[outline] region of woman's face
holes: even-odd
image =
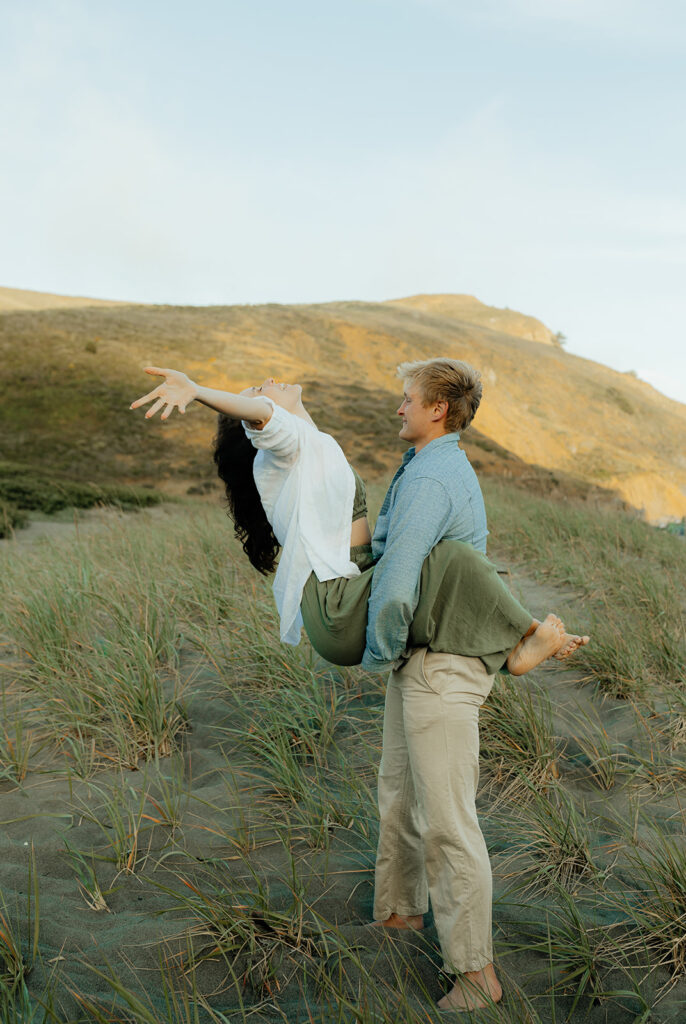
[[[300,404],[302,391],[301,385],[278,382],[272,377],[268,377],[261,384],[244,389],[241,394],[248,397],[259,397],[263,395],[272,399],[278,405],[292,412]]]

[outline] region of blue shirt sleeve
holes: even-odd
[[[419,477],[404,483],[391,512],[384,551],[374,570],[369,601],[366,646],[361,665],[370,671],[379,671],[391,666],[406,648],[409,629],[419,598],[420,575],[425,558],[443,536],[453,514],[451,499],[445,487],[435,478]]]

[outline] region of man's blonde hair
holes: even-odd
[[[472,421],[481,401],[482,393],[481,374],[466,362],[448,358],[437,358],[423,361],[405,362],[397,367],[397,376],[407,384],[418,387],[424,407],[442,401],[447,401],[448,407],[445,424],[447,433],[464,430]]]

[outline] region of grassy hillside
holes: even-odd
[[[486,393],[473,429],[465,434],[465,446],[484,472],[514,477],[543,490],[561,488],[576,494],[614,493],[655,521],[686,515],[686,406],[665,398],[642,381],[564,352],[559,346],[528,340],[536,321],[511,311],[491,310],[469,297],[438,297],[432,308],[418,308],[416,299],[385,303],[346,302],[293,306],[274,305],[194,308],[159,306],[100,306],[5,313],[0,316],[0,458],[91,480],[157,483],[177,494],[213,476],[209,452],[215,416],[199,405],[163,424],[128,410],[131,400],[149,389],[150,379],[141,370],[147,363],[180,368],[210,386],[238,389],[269,374],[304,383],[306,401],[319,425],[335,434],[348,454],[367,475],[383,472],[401,455],[395,415],[400,390],[393,371],[398,361],[444,354],[465,359],[482,369]]]

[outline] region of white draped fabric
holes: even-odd
[[[285,410],[265,396],[259,396],[273,407],[273,414],[262,430],[252,429],[247,423],[243,423],[246,434],[258,451],[254,463],[254,477],[267,518],[282,549],[273,585],[275,599],[280,618],[281,641],[294,645],[299,643],[302,624],[300,609],[303,587],[313,570],[320,581],[341,577],[351,578],[361,571],[350,559],[350,541],[355,479],[344,453],[334,439],[305,420]]]

